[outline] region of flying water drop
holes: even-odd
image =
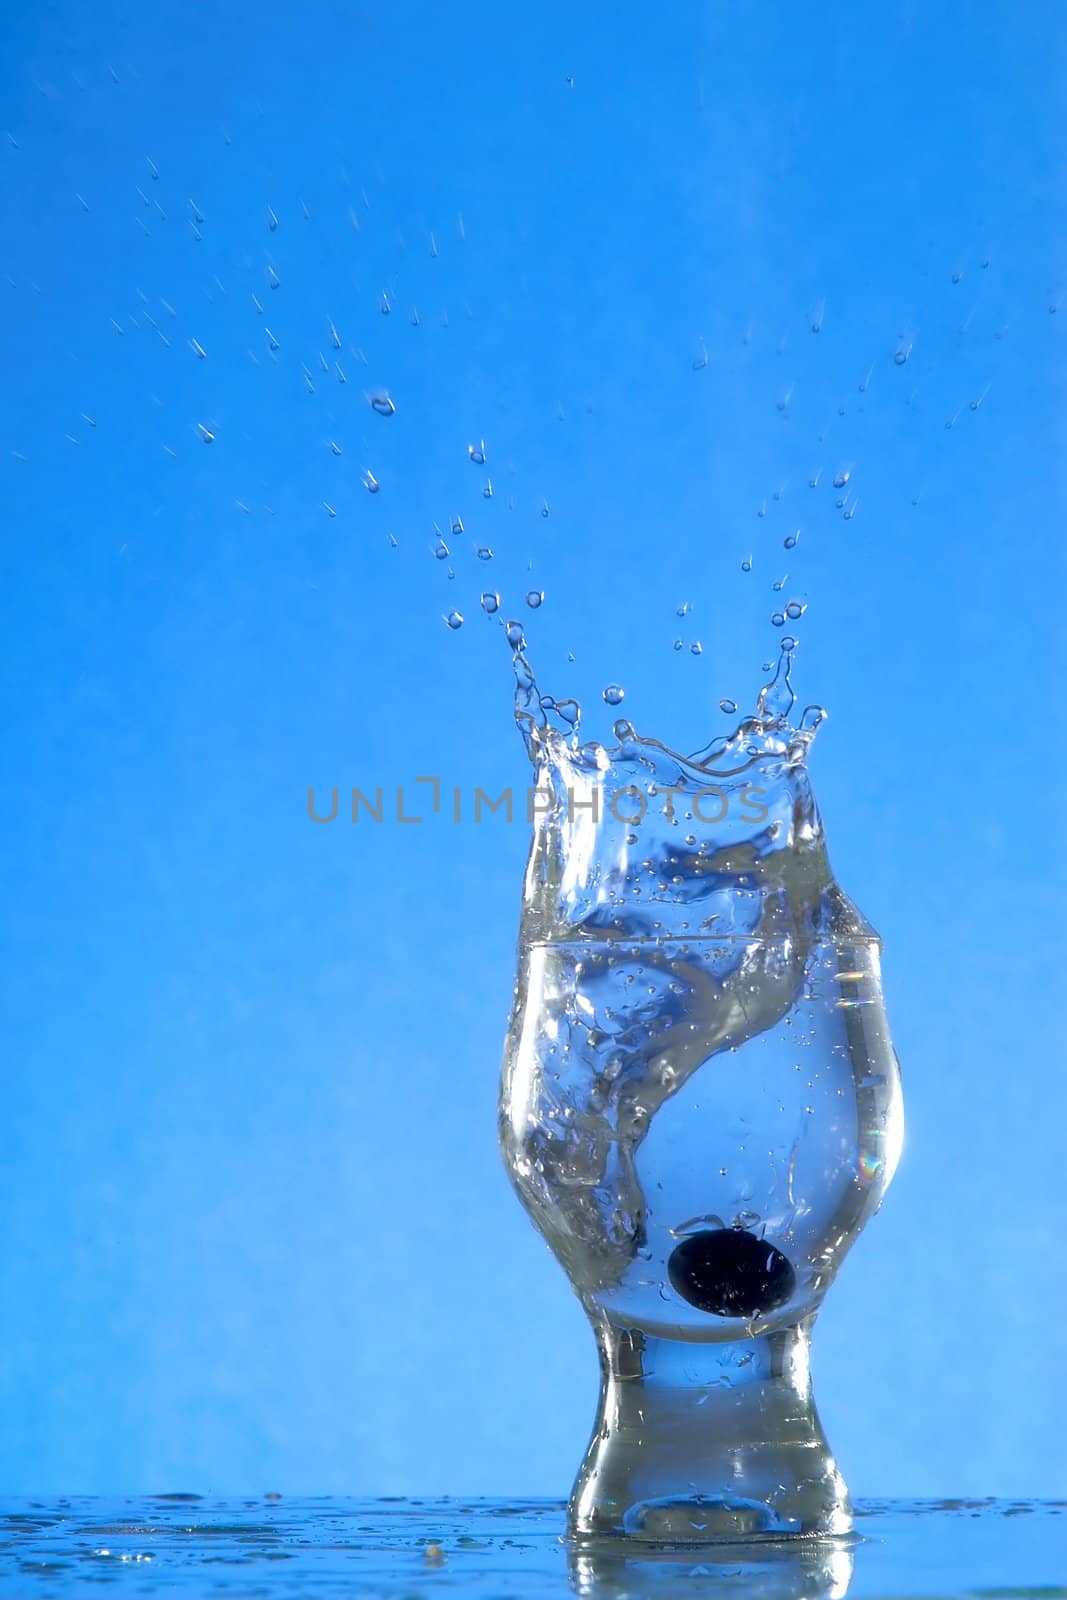
[[[491,547],[485,546],[479,546],[476,553],[479,560],[486,562],[492,560],[494,552]]]
[[[372,394],[369,399],[370,406],[379,416],[388,417],[394,415],[396,410],[395,404],[387,391],[379,391]]]
[[[702,653],[702,645],[699,640],[693,642],[690,646],[690,652],[695,656],[700,656]]]
[[[783,542],[785,548],[790,550],[796,548],[800,538],[800,530],[798,529],[786,536]]]
[[[544,599],[544,592],[539,590],[531,590],[526,593],[525,599],[527,606],[532,609],[539,609],[543,603]]]
[[[485,464],[486,460],[486,449],[484,439],[477,444],[468,444],[467,451],[469,460],[474,464],[479,466]]]
[[[484,591],[480,598],[480,603],[483,610],[488,616],[494,614],[499,610],[500,602],[500,597],[498,593],[493,591]]]
[[[367,491],[372,494],[377,494],[380,490],[380,485],[374,474],[367,468],[362,475],[362,482]]]
[[[458,630],[463,624],[464,619],[461,613],[457,610],[453,610],[448,613],[444,619],[451,630]]]
[[[807,608],[806,602],[800,602],[795,600],[788,603],[786,607],[786,617],[794,621],[799,619],[804,613]]]
[[[737,712],[738,708],[738,703],[729,698],[721,698],[719,704],[720,710],[726,714],[733,714]]]
[[[610,706],[617,706],[621,704],[624,698],[624,691],[622,687],[616,684],[610,684],[603,689],[602,696],[604,702]]]

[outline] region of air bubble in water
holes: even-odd
[[[786,617],[791,620],[798,620],[803,614],[807,608],[806,602],[799,602],[794,600],[788,603],[786,607]]]
[[[525,600],[528,607],[532,609],[539,609],[544,600],[544,592],[539,590],[531,590],[526,593]]]
[[[374,474],[367,468],[362,475],[362,483],[369,493],[376,494],[380,491],[380,485]]]
[[[500,602],[500,597],[498,593],[493,591],[484,591],[480,598],[480,603],[483,610],[486,614],[491,615],[495,613],[499,610]]]
[[[486,451],[484,439],[477,444],[468,444],[467,451],[470,461],[476,465],[484,465],[486,461]]]
[[[387,391],[374,392],[370,397],[370,404],[373,410],[378,414],[385,417],[395,414],[396,406]]]
[[[784,548],[792,550],[798,545],[801,530],[797,529],[783,540]]]
[[[694,641],[690,646],[690,651],[694,656],[698,656],[702,654],[702,645],[700,641]]]
[[[479,560],[485,562],[490,561],[493,557],[493,551],[491,547],[485,546],[479,546],[476,553]]]
[[[506,623],[506,636],[509,644],[515,649],[521,649],[525,647],[525,637],[523,627],[519,622],[513,620]]]
[[[726,714],[733,714],[737,712],[738,706],[736,702],[729,698],[721,698],[719,704],[720,710]]]

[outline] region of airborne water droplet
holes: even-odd
[[[493,551],[491,547],[483,546],[479,546],[476,553],[479,560],[486,562],[493,558]]]
[[[676,607],[676,615],[680,617],[686,616],[692,607],[689,601],[684,601]]]
[[[772,614],[771,619],[772,625],[776,627],[780,627],[784,626],[785,616],[783,612],[777,611]]]
[[[742,559],[740,566],[742,572],[751,572],[752,568],[752,556],[747,557]]]
[[[468,444],[467,451],[468,457],[473,464],[478,465],[484,465],[486,461],[486,451],[484,439],[478,445],[472,444]]]
[[[900,346],[895,352],[893,358],[895,363],[899,366],[905,365],[910,356],[912,346],[908,344]]]
[[[509,644],[515,649],[521,649],[525,647],[525,637],[523,627],[519,622],[512,620],[506,623],[506,636]]]
[[[738,708],[737,702],[729,698],[721,698],[719,704],[720,710],[726,714],[733,714],[737,712]]]
[[[448,547],[441,538],[438,538],[433,548],[433,552],[437,560],[442,560],[447,559],[450,553]]]
[[[459,629],[463,624],[464,619],[461,613],[457,610],[452,610],[446,615],[445,620],[449,628],[453,630]]]
[[[367,468],[362,475],[362,483],[369,493],[376,494],[380,491],[380,484],[372,472]]]
[[[786,607],[786,617],[794,621],[799,619],[803,614],[807,608],[806,602],[790,601]]]
[[[499,594],[493,591],[487,591],[482,593],[480,599],[481,607],[486,614],[491,615],[498,611],[500,603],[500,598]]]
[[[539,609],[544,600],[544,592],[539,590],[531,590],[526,593],[525,599],[527,606],[532,609]]]
[[[794,549],[798,544],[800,537],[800,530],[797,529],[783,540],[784,548],[789,549]]]
[[[335,441],[330,440],[330,447],[331,453],[335,456],[340,456],[342,453],[342,446]]]
[[[372,409],[381,416],[386,417],[393,415],[396,410],[396,406],[387,391],[380,391],[372,394],[369,401]]]
[[[603,689],[602,693],[602,697],[605,703],[611,706],[617,706],[622,703],[624,696],[624,691],[622,687],[616,684],[610,684]]]
[[[684,641],[680,638],[676,638],[673,644],[673,648],[676,652],[680,652],[684,646]]]
[[[694,641],[690,646],[690,651],[694,656],[698,656],[702,654],[702,645],[700,641]]]
[[[843,469],[836,474],[833,480],[833,486],[839,489],[845,487],[849,481],[851,476],[851,469]]]
[[[202,442],[209,444],[215,441],[215,434],[202,423],[198,423],[197,426]]]

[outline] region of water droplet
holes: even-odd
[[[539,609],[544,600],[544,595],[543,591],[537,590],[531,590],[526,593],[525,599],[527,606],[532,609]]]
[[[798,620],[804,613],[807,608],[807,602],[799,602],[794,600],[788,603],[786,607],[786,617],[791,620]]]
[[[680,617],[685,617],[689,612],[692,604],[688,601],[683,601],[676,607],[676,615]]]
[[[273,266],[267,267],[267,279],[269,287],[275,291],[280,285],[280,278],[277,272]]]
[[[448,547],[440,537],[436,541],[433,547],[433,552],[436,559],[441,560],[447,559],[450,553]]]
[[[791,385],[779,398],[777,402],[777,409],[779,413],[783,413],[787,410],[791,400],[793,392],[793,388]]]
[[[369,401],[372,409],[378,414],[384,417],[392,416],[396,410],[395,404],[387,391],[379,391],[372,394]]]
[[[468,444],[467,451],[468,457],[473,464],[477,465],[484,465],[486,461],[486,449],[484,439],[478,445],[472,444]]]
[[[800,538],[800,530],[798,529],[786,536],[783,542],[785,548],[790,550],[796,548]]]
[[[541,514],[542,518],[549,518],[550,510],[547,500],[542,503]]]
[[[209,444],[215,441],[215,434],[202,423],[198,423],[197,425],[200,436],[203,443]]]
[[[825,301],[820,301],[818,305],[812,313],[811,328],[812,333],[817,334],[822,330],[825,307]]]
[[[779,579],[774,581],[771,588],[776,592],[780,592],[784,588],[786,583],[788,580],[788,573]]]
[[[455,630],[459,629],[463,624],[464,619],[461,613],[457,610],[451,610],[444,619],[450,629]]]
[[[493,591],[484,591],[480,598],[480,603],[483,610],[486,614],[491,615],[495,613],[499,610],[500,602],[500,597],[498,593]]]
[[[766,515],[766,500],[764,499],[761,503],[756,514],[760,518],[764,518]]]
[[[386,316],[391,315],[392,306],[387,292],[383,291],[380,296],[379,303],[379,310],[381,315]]]
[[[855,498],[845,509],[843,515],[845,520],[851,521],[854,517],[858,508],[859,501]]]
[[[790,634],[785,634],[780,642],[780,649],[786,652],[790,652],[794,650],[797,642],[795,637]]]
[[[751,555],[742,559],[740,566],[742,572],[751,572],[753,561]]]
[[[953,270],[951,276],[951,281],[955,286],[961,282],[963,275],[962,269],[956,268],[958,269]]]
[[[485,546],[479,546],[476,553],[479,560],[486,562],[492,559],[494,553],[491,547]]]
[[[509,644],[515,649],[525,648],[525,637],[523,627],[519,622],[513,620],[506,623],[506,636]]]
[[[323,502],[323,506],[330,518],[336,518],[336,511],[325,499]]]
[[[844,469],[835,475],[833,482],[833,486],[840,489],[846,486],[850,479],[851,475],[851,469]]]
[[[818,487],[822,473],[822,466],[808,479],[809,487],[813,489]]]
[[[279,342],[276,337],[270,329],[265,327],[264,331],[268,342],[268,349],[273,352],[279,350]]]
[[[335,441],[330,440],[330,448],[331,452],[335,457],[339,457],[342,453],[342,446]]]
[[[737,702],[729,698],[721,698],[719,704],[720,710],[726,714],[733,714],[737,712],[738,708]]]
[[[451,520],[450,527],[452,535],[455,536],[462,534],[464,531],[464,525],[462,519],[458,516],[454,516]]]
[[[696,353],[692,362],[692,370],[697,371],[706,368],[708,364],[708,355],[704,339],[698,340]]]
[[[602,696],[604,702],[610,706],[617,706],[622,703],[624,696],[624,691],[622,687],[616,684],[610,684],[603,689]]]
[[[899,366],[903,366],[909,360],[912,346],[909,344],[899,346],[894,353],[894,362]]]
[[[695,656],[700,656],[702,653],[702,645],[700,641],[694,641],[690,646],[690,652]]]
[[[676,638],[673,643],[673,647],[674,651],[679,652],[684,648],[684,641],[680,638]]]
[[[367,468],[362,475],[362,482],[367,491],[372,494],[377,494],[380,489],[380,485],[374,474]]]
[[[777,611],[772,614],[771,619],[772,625],[776,627],[780,627],[784,626],[785,616],[783,612]]]
[[[268,206],[266,214],[266,218],[268,227],[271,232],[276,231],[278,226],[278,218],[273,208]]]
[[[491,479],[487,478],[484,485],[483,484],[482,493],[483,497],[487,499],[492,498],[494,493],[492,481]]]

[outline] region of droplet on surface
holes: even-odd
[[[616,684],[610,684],[603,689],[602,696],[604,702],[610,706],[617,706],[621,704],[624,698],[624,691],[622,687]]]

